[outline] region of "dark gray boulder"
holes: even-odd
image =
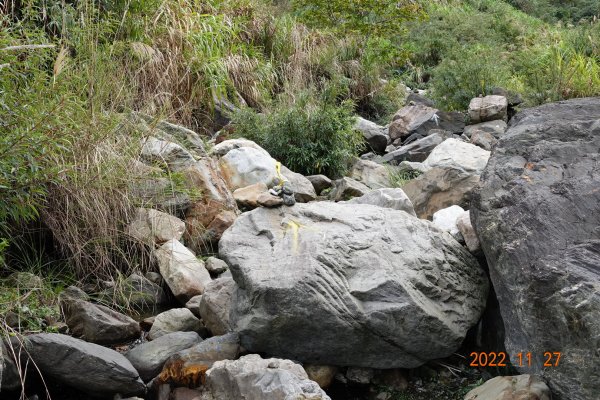
[[[119,344],[140,336],[141,330],[139,324],[130,317],[104,306],[95,304],[86,301],[68,297],[64,297],[61,302],[61,306],[65,316],[66,323],[73,334],[87,341],[100,344]]]
[[[176,332],[166,334],[152,341],[144,343],[132,349],[124,355],[129,360],[139,373],[141,378],[145,381],[149,381],[160,373],[165,362],[175,353],[189,348],[202,341],[202,338],[195,332]]]
[[[230,321],[234,330],[240,333],[243,347],[252,352],[260,352],[316,364],[358,366],[376,368],[415,367],[429,360],[450,355],[460,346],[468,329],[477,322],[484,307],[488,288],[487,278],[472,255],[456,241],[430,223],[401,211],[364,204],[346,204],[319,202],[272,209],[256,209],[239,217],[231,228],[225,232],[219,244],[219,254],[228,264],[238,288],[234,293]]]
[[[395,150],[375,159],[376,162],[385,163],[389,163],[393,165],[398,165],[401,161],[423,162],[435,148],[437,146],[449,137],[441,133],[435,133],[410,143],[397,148]]]
[[[29,355],[43,376],[49,376],[64,384],[95,396],[102,396],[107,398],[116,394],[127,395],[145,394],[146,387],[140,378],[138,373],[128,360],[122,355],[113,350],[61,334],[35,334],[26,337],[25,344]]]
[[[514,356],[519,352],[531,352],[534,358],[531,366],[517,367],[522,373],[541,374],[558,399],[585,400],[596,398],[600,392],[600,259],[600,98],[574,100],[550,104],[527,110],[514,117],[506,134],[501,137],[481,178],[481,188],[474,194],[471,212],[473,222],[490,267],[490,274],[499,301],[506,332],[505,344],[509,353]],[[562,352],[559,367],[542,367],[545,361],[544,352]],[[554,355],[550,363],[557,361]]]

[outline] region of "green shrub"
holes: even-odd
[[[268,114],[258,114],[249,109],[240,110],[233,118],[237,135],[255,141],[268,151],[272,156],[294,171],[307,175],[316,174],[324,174],[335,177],[341,175],[346,169],[348,160],[357,155],[362,142],[362,135],[353,129],[354,120],[352,104],[345,102],[338,106],[315,99],[304,93],[292,104],[281,102]]]

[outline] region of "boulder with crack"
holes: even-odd
[[[429,360],[449,356],[459,347],[468,329],[477,322],[484,308],[488,289],[487,277],[473,256],[461,245],[427,221],[420,220],[405,212],[369,205],[318,202],[274,209],[257,209],[242,215],[224,235],[219,244],[219,254],[228,264],[238,288],[234,294],[230,319],[234,331],[239,332],[244,348],[254,352],[261,352],[312,363],[380,368],[415,367]]]

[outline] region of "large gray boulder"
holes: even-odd
[[[127,228],[128,235],[141,242],[150,245],[157,243],[163,243],[171,239],[180,240],[185,230],[185,222],[176,217],[171,215],[154,209],[137,208],[133,219]]]
[[[238,288],[234,294],[230,319],[234,330],[240,333],[243,346],[250,351],[266,353],[313,363],[359,366],[376,368],[415,367],[429,360],[448,356],[459,347],[468,329],[477,322],[484,308],[488,287],[487,278],[472,255],[458,243],[428,222],[417,219],[405,212],[370,205],[344,204],[321,202],[280,208],[276,210],[258,209],[242,215],[224,235],[219,244],[219,255],[228,263]]]
[[[111,349],[64,335],[58,334],[35,334],[26,337],[25,344],[29,355],[43,376],[51,377],[64,384],[95,396],[110,398],[116,394],[127,395],[145,394],[146,387],[136,370],[124,356]]]
[[[137,370],[144,381],[149,381],[160,373],[165,362],[175,353],[189,348],[202,341],[199,335],[195,332],[173,332],[161,336],[154,340],[142,344],[128,351],[125,356]]]
[[[371,121],[365,119],[361,117],[356,117],[355,129],[361,132],[366,142],[372,151],[379,153],[383,153],[388,143],[388,137],[386,133],[386,128],[375,123]]]
[[[531,366],[516,367],[524,373],[541,374],[558,399],[580,400],[597,398],[600,388],[600,271],[600,98],[564,101],[530,109],[515,116],[508,131],[500,140],[482,177],[481,189],[474,194],[471,216],[490,268],[490,275],[498,298],[506,332],[505,342],[508,353],[531,352],[534,358]],[[559,367],[544,368],[544,352],[562,352]]]
[[[273,358],[263,359],[257,354],[245,355],[237,360],[217,361],[206,374],[206,388],[201,400],[229,400],[233,399],[256,400],[308,399],[313,400],[330,400],[329,396],[322,390],[316,382],[309,380],[307,375],[302,366],[291,361]]]

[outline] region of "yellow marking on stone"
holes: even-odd
[[[290,220],[287,223],[288,229],[289,227],[292,231],[292,252],[297,254],[298,246],[299,230],[302,225],[296,221]]]

